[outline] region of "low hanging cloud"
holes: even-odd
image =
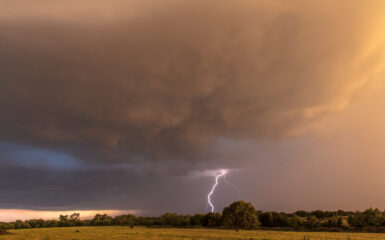
[[[312,122],[342,109],[357,90],[384,68],[384,32],[383,1],[290,1],[182,1],[107,1],[65,1],[38,1],[33,4],[26,0],[20,4],[12,1],[0,0],[3,4],[0,14],[0,108],[2,115],[0,122],[0,141],[26,145],[69,154],[86,163],[94,164],[149,163],[165,160],[173,162],[172,167],[189,168],[198,163],[220,162],[221,146],[226,147],[227,142],[279,138],[294,132]]]

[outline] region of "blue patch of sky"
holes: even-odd
[[[46,149],[19,144],[4,142],[0,142],[0,163],[7,165],[28,167],[31,168],[51,168],[61,170],[69,170],[79,168],[81,165],[80,161],[69,154],[54,150]]]

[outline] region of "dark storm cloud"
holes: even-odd
[[[353,93],[384,65],[377,61],[379,52],[383,50],[383,40],[374,38],[381,13],[374,0],[364,4],[360,1],[290,1],[213,1],[156,1],[145,4],[138,1],[69,1],[65,4],[59,1],[38,1],[34,4],[0,0],[0,42],[0,141],[30,146],[38,149],[69,154],[89,167],[125,164],[134,168],[176,168],[178,172],[187,172],[196,167],[233,166],[256,159],[251,141],[281,137],[297,131],[306,124],[343,108]],[[11,170],[10,180],[24,175],[24,170]],[[39,181],[46,182],[52,173],[45,172]],[[9,166],[10,159],[1,158],[0,162]],[[91,172],[78,172],[84,179]],[[28,186],[15,180],[15,185]],[[41,183],[31,181],[34,186]]]
[[[4,116],[1,121],[1,140],[30,144],[67,151],[84,160],[119,161],[171,159],[181,161],[199,160],[201,152],[210,151],[206,147],[218,137],[241,138],[254,138],[282,135],[300,125],[337,109],[351,95],[351,89],[375,69],[352,69],[358,60],[362,63],[370,60],[372,52],[363,52],[370,55],[362,59],[362,47],[371,36],[360,21],[352,21],[361,15],[361,10],[354,1],[342,18],[339,13],[322,8],[317,16],[307,12],[323,3],[308,4],[299,1],[297,6],[293,7],[271,2],[193,1],[187,3],[167,2],[167,9],[163,6],[135,17],[126,17],[121,12],[117,12],[114,20],[99,19],[92,24],[82,18],[71,20],[71,10],[67,10],[67,20],[50,16],[28,16],[23,18],[5,14],[1,23],[0,41],[1,61],[1,110]],[[343,6],[342,2],[331,5],[338,9]],[[129,9],[127,4],[121,6]]]

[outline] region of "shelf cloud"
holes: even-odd
[[[238,164],[247,166],[256,161],[254,141],[277,140],[296,134],[308,125],[344,109],[356,92],[384,69],[384,1],[257,1],[178,1],[174,0],[156,1],[62,1],[16,1],[1,0],[0,21],[0,141],[4,144],[12,144],[28,147],[53,154],[63,154],[83,170],[85,165],[95,172],[95,167],[132,166],[132,170],[145,168],[147,172],[155,171],[154,165],[161,173],[173,169],[176,175],[218,167],[235,168]],[[0,148],[0,163],[10,168],[31,168],[19,154],[10,154],[6,148]],[[61,165],[49,163],[57,170],[61,172]],[[48,159],[35,164],[46,164]]]

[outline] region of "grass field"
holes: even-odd
[[[11,230],[9,235],[4,235],[0,236],[0,240],[19,240],[23,239],[34,240],[100,240],[104,239],[119,240],[127,239],[134,240],[149,240],[153,239],[168,240],[201,240],[205,239],[212,240],[275,240],[338,240],[385,240],[385,234],[365,233],[319,233],[268,231],[244,231],[236,232],[232,230],[198,229],[153,228],[137,228],[131,229],[128,227],[73,227],[69,228],[54,228]]]

